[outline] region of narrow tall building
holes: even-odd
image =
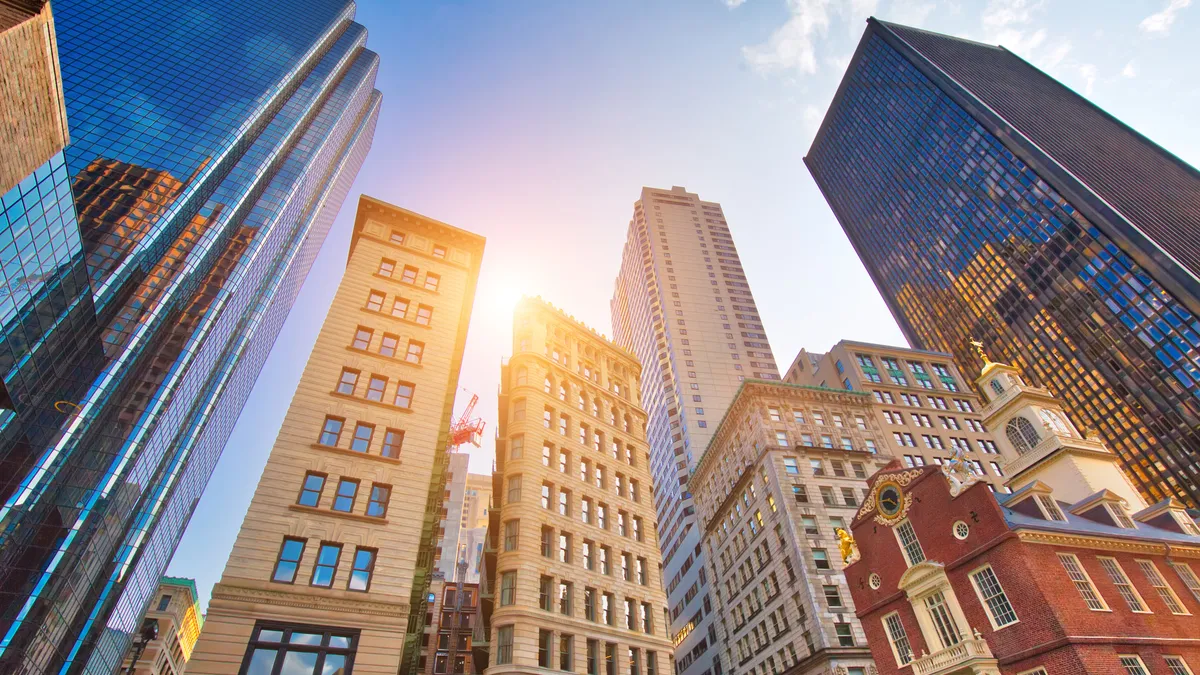
[[[842,340],[824,354],[812,353],[802,349],[785,374],[784,381],[793,384],[828,387],[870,393],[872,410],[884,433],[876,439],[868,439],[871,451],[900,458],[908,468],[945,463],[961,450],[977,475],[993,489],[1005,490],[1007,478],[996,443],[980,415],[984,403],[955,365],[950,354]],[[862,431],[863,421],[839,418],[825,421],[832,427],[800,435],[801,445],[831,447],[845,442],[838,427],[853,425]]]
[[[321,672],[398,673],[404,653],[406,671],[415,673],[444,489],[448,430],[484,242],[482,237],[365,196],[360,200],[346,272],[315,344],[220,581],[214,588],[204,629],[187,669],[194,674],[270,673],[278,663],[301,664]]]
[[[524,299],[515,310],[512,358],[502,368],[496,468],[500,487],[497,546],[488,595],[496,599],[491,618],[491,659],[487,674],[563,671],[600,675],[669,675],[672,649],[666,612],[645,434],[646,414],[639,405],[639,365],[634,356],[554,307],[540,300]]]
[[[863,392],[749,380],[743,384],[691,477],[699,506],[707,572],[713,583],[718,635],[716,658],[725,672],[752,675],[823,675],[829,673],[865,675],[873,671],[872,657],[843,573],[839,530],[846,531],[867,494],[867,478],[893,459],[874,453],[886,432],[872,414],[872,398]],[[830,439],[817,445],[813,438]]]
[[[123,675],[180,675],[184,673],[202,627],[204,618],[200,611],[199,598],[195,581],[191,579],[171,577],[164,577],[143,621],[140,638],[132,645],[120,671]]]
[[[1007,50],[871,19],[805,162],[911,345],[920,349],[951,352],[966,371],[976,372],[983,364],[967,343],[974,335],[985,339],[988,349],[1063,400],[1075,424],[1098,432],[1152,503],[1170,495],[1200,505],[1200,319],[1200,172]]]
[[[0,346],[0,650],[0,673],[111,672],[118,669],[281,327],[371,144],[382,97],[373,86],[379,62],[349,0],[303,0],[285,5],[267,0],[160,0],[54,0],[52,25],[43,0],[0,2],[0,136]],[[11,125],[10,103],[34,113],[26,126]],[[13,54],[13,38],[30,40]],[[53,90],[61,73],[61,101]]]
[[[710,616],[712,605],[706,581],[689,475],[743,379],[779,379],[778,370],[720,204],[706,201],[678,186],[668,190],[644,187],[634,209],[610,307],[615,343],[635,353],[642,366],[641,395],[649,417],[647,434],[656,489],[655,506],[662,529],[661,546],[672,633],[680,637],[676,652],[679,675],[720,675],[708,650],[718,637]]]
[[[436,569],[441,572],[446,583],[460,581],[473,584],[479,583],[480,565],[488,521],[487,515],[490,502],[492,476],[469,473],[469,453],[456,452],[451,454],[445,490],[444,511],[439,529],[441,533],[438,540]],[[467,563],[465,567],[458,565],[462,560]]]

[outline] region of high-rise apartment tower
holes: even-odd
[[[445,482],[448,433],[484,238],[365,196],[360,200],[347,268],[308,361],[221,578],[213,591],[204,628],[187,670],[195,674],[273,673],[278,664],[316,664],[317,672],[398,673],[403,655],[417,663]]]
[[[554,307],[536,299],[524,299],[514,313],[513,357],[502,367],[495,484],[501,487],[493,566],[487,597],[496,601],[490,617],[491,649],[489,675],[560,671],[601,675],[669,675],[672,662],[654,511],[651,502],[649,455],[645,441],[646,415],[639,405],[638,380],[641,368],[634,356]]]
[[[744,378],[779,379],[777,367],[720,204],[703,201],[680,186],[667,190],[644,187],[634,209],[611,304],[612,324],[616,343],[636,354],[642,365],[642,402],[649,415],[647,434],[656,489],[655,504],[660,524],[664,574],[680,675],[714,675],[712,655],[706,652],[717,640],[710,616],[713,606],[709,594],[688,476]]]
[[[1006,49],[871,20],[805,161],[911,345],[921,349],[952,352],[963,369],[975,373],[983,364],[969,343],[974,338],[1063,401],[1080,428],[1094,428],[1115,452],[1152,503],[1170,494],[1200,504],[1200,246],[1200,173]]]
[[[371,143],[381,99],[373,87],[378,62],[348,0],[306,0],[285,4],[263,0],[55,0],[53,32],[41,24],[38,37],[56,35],[70,142],[0,197],[0,568],[0,673],[111,672],[119,666],[267,355]],[[54,76],[42,62],[40,75],[17,74],[23,85]],[[46,100],[40,109],[53,132],[55,102]],[[45,2],[2,3],[8,8],[44,9]],[[12,62],[5,57],[0,80],[9,81]],[[35,151],[57,148],[54,134]],[[0,27],[14,17],[3,8]]]

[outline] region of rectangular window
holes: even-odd
[[[573,653],[573,635],[563,634],[559,636],[559,660],[558,665],[560,671],[572,671]]]
[[[513,551],[517,550],[519,541],[519,520],[511,520],[504,523],[504,551]]]
[[[433,307],[425,304],[419,304],[416,317],[416,323],[426,326],[430,325],[433,311]]]
[[[1171,675],[1193,675],[1189,667],[1181,656],[1163,656],[1164,660]]]
[[[823,591],[827,604],[831,608],[842,608],[843,606],[839,588],[837,585],[823,585]]]
[[[310,585],[322,587],[332,587],[341,552],[341,545],[322,542],[319,548],[318,554],[310,582]]]
[[[371,290],[369,293],[368,299],[366,303],[366,309],[373,311],[381,311],[385,298],[385,294],[375,290]]]
[[[855,646],[855,640],[853,634],[851,625],[848,623],[834,623],[835,631],[838,641],[839,646],[846,647],[851,647]]]
[[[539,608],[546,611],[553,611],[553,578],[544,575],[540,577],[539,588]]]
[[[410,340],[407,347],[407,351],[405,357],[406,362],[414,364],[420,364],[422,360],[425,344],[422,342]]]
[[[883,621],[898,667],[906,666],[914,660],[910,643],[900,617],[899,613],[894,612],[884,617]]]
[[[599,649],[598,641],[593,639],[588,639],[586,643],[586,671],[587,675],[599,675],[598,653]]]
[[[497,627],[497,641],[496,664],[499,665],[512,663],[513,655],[513,641],[514,627],[510,625]]]
[[[437,258],[446,258],[446,247],[439,245],[434,245],[432,251],[433,256]]]
[[[398,383],[394,401],[394,405],[407,409],[411,408],[415,385],[411,383],[402,381]]]
[[[799,473],[797,458],[789,457],[785,457],[784,459],[785,473],[793,475],[798,475]]]
[[[398,429],[386,428],[381,455],[390,458],[399,458],[401,447],[403,442],[404,432]]]
[[[515,595],[516,571],[510,571],[501,573],[500,606],[506,606],[513,605],[515,601]]]
[[[552,640],[553,635],[552,631],[544,629],[539,629],[538,634],[538,666],[547,669],[551,668]]]
[[[373,374],[370,379],[366,399],[373,401],[382,401],[388,378]]]
[[[166,611],[170,604],[172,597],[170,594],[164,594],[160,599],[157,607],[157,611]]]
[[[1172,563],[1173,568],[1197,601],[1200,602],[1200,579],[1188,563]]]
[[[820,570],[827,570],[832,569],[830,561],[826,549],[812,549],[812,556],[815,567]]]
[[[318,507],[320,496],[323,489],[326,478],[324,474],[308,472],[305,477],[303,482],[301,491],[297,499],[297,504],[310,507]]]
[[[1109,578],[1127,604],[1130,610],[1136,613],[1145,613],[1149,611],[1140,595],[1130,581],[1119,562],[1113,557],[1098,557],[1099,562]]]
[[[325,420],[319,440],[320,444],[332,447],[336,447],[339,442],[341,433],[344,423],[344,419],[335,417],[327,416]]]
[[[309,626],[296,627],[286,624],[260,621],[256,623],[246,648],[244,672],[253,674],[278,672],[287,673],[296,672],[293,668],[300,667],[311,673],[318,662],[323,665],[317,671],[324,673],[336,673],[349,672],[356,652],[358,630]],[[183,661],[182,649],[179,642],[175,640],[172,650],[178,661]],[[162,672],[175,672],[167,665]],[[158,658],[165,663],[165,655]]]
[[[963,637],[949,609],[942,591],[937,591],[925,598],[925,608],[936,630],[942,648],[947,649],[959,643]]]
[[[359,326],[357,329],[351,346],[356,349],[364,350],[368,350],[373,334],[373,330],[367,327]]]
[[[415,284],[418,273],[418,269],[416,267],[409,265],[405,265],[402,272],[401,281],[411,284]]]
[[[1127,675],[1149,675],[1149,672],[1139,655],[1119,655],[1119,660]]]
[[[380,343],[379,354],[386,357],[394,357],[396,352],[399,338],[396,335],[388,333],[384,333]]]
[[[1136,561],[1143,573],[1159,595],[1172,614],[1181,615],[1187,615],[1191,614],[1184,607],[1172,588],[1168,584],[1152,561],[1140,559]]]
[[[370,446],[374,431],[374,425],[359,422],[356,426],[350,449],[359,452],[365,453],[369,451]]]
[[[509,476],[508,482],[506,503],[512,504],[520,501],[521,497],[522,476],[520,475]]]
[[[559,613],[570,616],[573,612],[573,584],[569,582],[560,582],[558,590],[558,599]]]
[[[271,572],[271,580],[281,584],[292,584],[296,579],[296,568],[300,567],[300,556],[304,555],[304,548],[306,540],[293,537],[284,537],[280,552],[275,562],[275,572]]]
[[[392,316],[398,318],[405,318],[409,307],[410,301],[405,298],[397,296],[394,300],[391,310]]]
[[[896,535],[907,562],[910,567],[925,561],[924,553],[911,522],[906,520],[895,527]]]
[[[354,395],[360,372],[356,370],[347,368],[343,368],[336,389],[337,393],[345,395]]]
[[[1066,553],[1058,553],[1058,557],[1068,575],[1089,608],[1094,611],[1108,611],[1108,608],[1096,589],[1090,578],[1080,563],[1077,555]]]
[[[382,518],[386,516],[391,494],[391,487],[387,485],[377,483],[372,485],[369,501],[366,513],[367,516]]]
[[[440,275],[429,272],[427,272],[425,281],[424,288],[431,291],[437,291],[440,283]]]
[[[1001,628],[1012,624],[1018,621],[1016,614],[997,578],[992,568],[987,566],[971,574],[971,578],[982,603],[987,608],[990,620],[995,628]]]
[[[333,504],[333,510],[347,513],[352,512],[359,485],[358,480],[342,478],[338,485]]]

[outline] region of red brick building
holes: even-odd
[[[976,383],[990,401],[983,414],[1004,456],[1012,494],[993,493],[963,465],[905,469],[896,461],[870,479],[868,497],[852,522],[853,542],[844,542],[850,563],[844,571],[879,674],[943,675],[965,673],[1017,675],[1200,675],[1200,530],[1192,516],[1171,499],[1148,507],[1116,467],[1115,458],[1097,439],[1078,432],[1048,392],[1026,385],[1013,367],[990,363]]]

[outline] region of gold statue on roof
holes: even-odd
[[[860,553],[852,535],[843,528],[836,528],[836,534],[839,539],[839,548],[844,563],[849,564],[856,562],[860,559]]]
[[[991,364],[992,362],[983,349],[983,343],[977,339],[971,337],[969,344],[974,347],[975,351],[982,360],[986,366]]]

